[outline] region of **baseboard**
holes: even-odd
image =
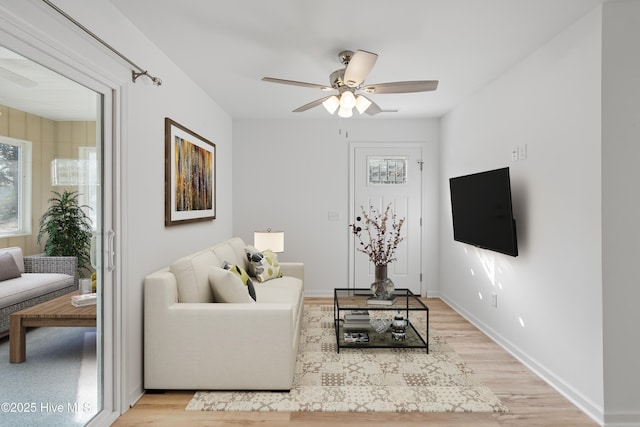
[[[304,292],[304,296],[307,297],[333,298],[334,294],[333,293],[333,289],[330,290],[326,291],[328,290],[313,291],[305,290]]]
[[[312,291],[306,290],[304,292],[304,297],[324,297],[333,298],[334,294],[333,293],[333,289],[329,290],[310,290]],[[439,290],[427,290],[427,298],[440,298],[440,294]]]
[[[604,425],[607,427],[636,427],[640,426],[640,413],[636,412],[606,412],[604,417],[605,421]]]
[[[427,298],[441,298],[440,291],[438,290],[427,290],[426,295]]]
[[[145,394],[145,390],[143,390],[141,386],[140,387],[136,387],[135,390],[130,393],[128,399],[128,404],[126,405],[126,409],[123,413],[127,410],[135,405],[138,401]]]
[[[445,295],[441,294],[440,298],[455,311],[476,327],[538,376],[575,405],[583,412],[600,425],[605,425],[604,419],[603,408],[595,404],[557,376],[509,341],[476,317],[450,299]],[[630,427],[630,424],[621,424],[621,426]],[[608,422],[605,426],[609,427]]]

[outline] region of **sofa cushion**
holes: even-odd
[[[253,247],[247,246],[245,249],[249,263],[249,270],[252,276],[256,277],[259,282],[264,282],[276,278],[282,277],[279,264],[277,260],[277,256],[272,250],[259,251]]]
[[[11,254],[15,261],[20,273],[24,273],[25,269],[24,260],[22,250],[20,247],[10,247],[8,248],[4,248],[0,249],[0,254],[7,253]]]
[[[212,250],[216,256],[221,261],[226,261],[232,264],[237,265],[246,270],[248,266],[246,261],[246,257],[244,249],[246,245],[242,239],[236,237],[214,246]],[[222,267],[222,264],[217,265]]]
[[[66,274],[56,273],[25,273],[20,277],[4,281],[0,287],[0,308],[2,308],[22,302],[52,292],[74,285],[74,277]]]
[[[230,262],[224,261],[223,268],[235,274],[247,288],[249,294],[255,302],[256,299],[256,295],[253,283],[249,275],[242,267],[235,265],[228,263]]]
[[[230,271],[219,267],[210,267],[208,275],[209,283],[211,287],[215,301],[222,303],[253,303],[255,302],[248,292],[247,287],[242,282],[239,277]]]
[[[16,278],[21,276],[21,273],[12,255],[7,252],[3,252],[5,253],[0,253],[0,281],[4,281],[10,279]]]
[[[190,303],[209,303],[214,301],[212,291],[209,284],[208,273],[211,266],[221,266],[221,263],[211,249],[207,249],[179,259],[170,266],[170,270],[176,278],[178,290],[178,296],[179,302]]]
[[[258,303],[282,303],[291,304],[293,308],[293,317],[292,321],[295,322],[299,312],[303,305],[303,282],[298,278],[287,276],[274,279],[264,282],[255,284],[257,299]]]

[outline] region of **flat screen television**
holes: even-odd
[[[509,167],[452,178],[449,178],[453,223],[454,240],[512,256],[518,256],[518,251],[515,221],[513,217]]]

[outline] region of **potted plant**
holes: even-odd
[[[40,228],[37,238],[38,245],[44,236],[48,236],[44,246],[45,256],[77,256],[79,273],[83,270],[90,273],[90,249],[92,234],[91,221],[83,209],[91,207],[84,205],[79,205],[78,198],[79,192],[66,190],[61,194],[53,190],[54,197],[49,200],[50,205],[43,215],[40,221]]]

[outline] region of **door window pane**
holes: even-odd
[[[368,157],[368,182],[370,185],[383,184],[406,184],[407,180],[407,157]]]

